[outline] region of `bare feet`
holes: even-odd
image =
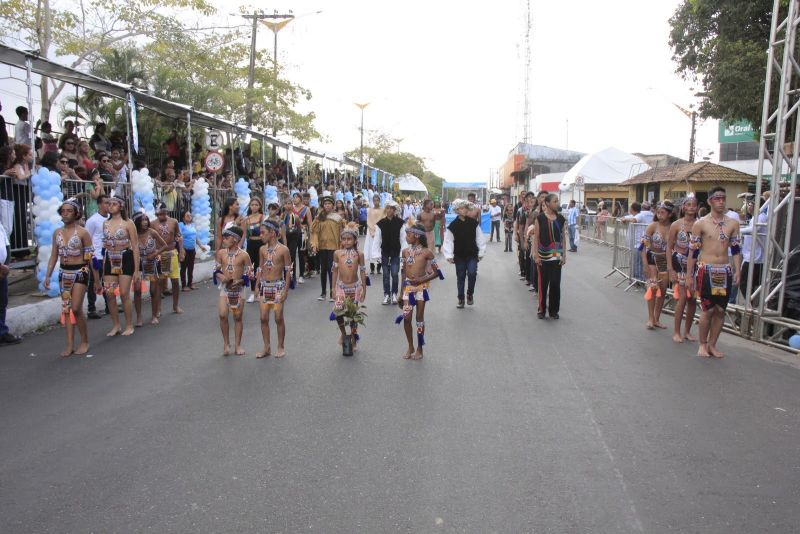
[[[176,314],[180,314],[184,313],[182,309],[180,307],[176,307],[173,309],[173,313]]]
[[[137,319],[136,324],[135,322],[135,327],[141,327],[143,326],[143,322],[142,319]]]
[[[418,347],[418,348],[414,354],[412,355],[410,359],[415,360],[421,360],[423,357],[423,351],[421,347]]]
[[[709,344],[708,347],[708,353],[715,358],[724,358],[724,353],[723,353],[716,348],[716,347]]]
[[[409,347],[407,351],[404,355],[403,358],[406,359],[411,359],[414,353],[414,349],[413,347]]]
[[[70,346],[60,353],[61,358],[62,357],[67,357],[73,354],[73,350]]]
[[[707,345],[704,343],[700,343],[697,354],[700,357],[704,358],[708,358],[710,357],[710,353],[708,352]]]
[[[283,358],[286,354],[286,352],[284,348],[283,347],[279,347],[276,353],[276,358]]]
[[[111,330],[107,333],[107,337],[113,337],[120,333],[121,327],[118,325],[114,325]]]
[[[672,340],[676,343],[683,343],[683,339],[681,335],[678,333],[674,333],[672,337]]]
[[[228,345],[224,345],[223,352],[223,356],[229,356],[230,354],[230,346]]]
[[[81,356],[87,354],[89,350],[89,344],[87,343],[81,343],[78,347],[75,352],[75,354]]]
[[[237,348],[236,346],[235,354],[238,355],[245,355],[246,353],[244,349],[240,346],[238,346]]]
[[[129,326],[123,331],[121,335],[124,336],[129,336],[133,334],[134,332],[134,328],[131,326]]]
[[[271,348],[267,346],[264,350],[256,353],[256,359],[260,359],[268,357],[271,355]]]
[[[191,291],[191,288],[187,287],[185,287],[180,291],[185,292]]]
[[[655,322],[654,325],[657,328],[662,329],[666,329],[667,327],[659,322]]]
[[[646,324],[646,329],[651,330],[655,329],[654,328],[654,326],[652,322],[648,321]]]
[[[697,341],[697,338],[693,336],[688,332],[687,332],[685,333],[684,334],[684,339],[687,341],[693,342]]]
[[[161,316],[161,312],[159,311],[156,316],[158,318],[162,317]]]

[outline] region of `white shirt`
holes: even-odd
[[[652,211],[648,210],[644,211],[644,210],[636,214],[634,217],[633,217],[636,223],[649,224],[653,222],[654,217]]]
[[[444,242],[442,246],[442,252],[447,260],[454,258],[454,236],[448,228],[445,233]],[[478,254],[479,259],[484,257],[486,250],[486,243],[484,234],[482,232],[480,225],[476,225],[476,243],[479,249]]]
[[[102,261],[103,235],[103,223],[108,219],[99,213],[95,213],[85,222],[85,228],[91,236],[94,249],[94,257]]]
[[[5,229],[1,223],[0,226],[0,264],[5,264],[7,257],[7,247],[9,243],[8,237]]]
[[[402,217],[404,221],[406,221],[410,218],[416,216],[416,211],[413,205],[414,204],[404,204],[403,207],[403,212]]]
[[[769,205],[763,205],[757,218],[753,217],[748,225],[739,230],[743,237],[742,252],[744,262],[751,262],[757,264],[764,263],[763,251],[766,241],[766,225],[768,221],[767,209]],[[756,242],[753,244],[754,223],[758,225]],[[751,260],[751,248],[753,249]]]
[[[24,145],[31,146],[31,127],[29,123],[25,121],[19,120],[15,126],[15,143]]]
[[[491,207],[489,211],[491,219],[491,221],[500,221],[502,210],[500,207],[495,205]]]

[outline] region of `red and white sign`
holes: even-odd
[[[224,155],[220,153],[215,151],[210,151],[207,155],[204,162],[205,168],[210,172],[217,172],[223,169],[225,160]]]

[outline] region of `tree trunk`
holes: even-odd
[[[36,16],[37,28],[36,30],[39,47],[39,55],[42,57],[48,57],[49,50],[52,40],[52,22],[50,6],[50,0],[39,0]],[[41,108],[40,121],[49,121],[52,104],[49,88],[50,79],[43,76],[40,83]]]

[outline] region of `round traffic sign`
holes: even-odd
[[[205,145],[208,150],[218,150],[222,148],[224,144],[224,140],[223,133],[218,130],[211,130],[206,133],[205,138]]]
[[[210,151],[207,155],[204,162],[206,169],[210,172],[217,172],[221,170],[224,166],[225,160],[223,154],[215,151]]]

